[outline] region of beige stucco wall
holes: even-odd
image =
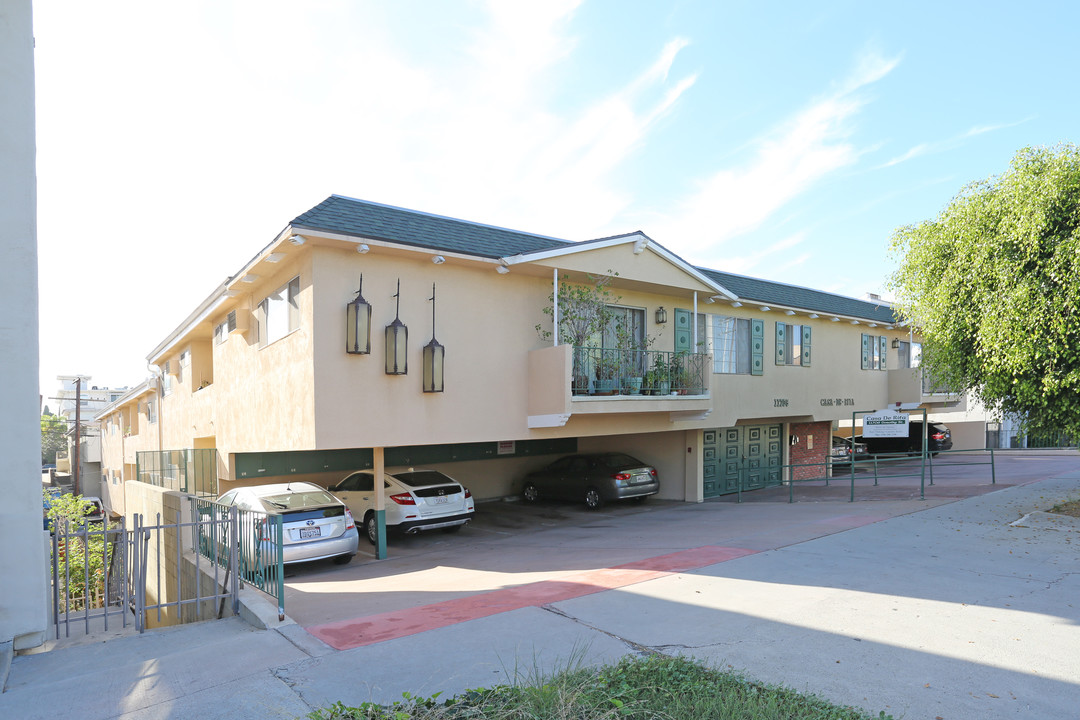
[[[246,452],[358,448],[570,437],[579,438],[583,449],[639,449],[664,471],[663,498],[700,500],[700,430],[740,424],[842,421],[854,410],[875,409],[893,401],[889,372],[860,369],[861,333],[907,339],[907,333],[819,318],[706,300],[715,291],[651,250],[635,255],[632,242],[583,252],[496,273],[494,265],[449,256],[444,264],[431,263],[431,253],[374,247],[359,255],[352,244],[307,233],[304,246],[280,245],[272,263],[263,256],[250,268],[257,281],[233,283],[231,291],[159,356],[162,365],[190,347],[193,364],[158,412],[163,426],[161,448],[178,449],[213,443],[220,453],[220,477],[226,478],[231,454]],[[552,291],[552,273],[546,265],[572,272],[619,273],[611,289],[619,305],[643,309],[652,350],[674,349],[674,309],[692,310],[696,291],[699,313],[764,319],[763,376],[709,374],[709,395],[696,397],[570,396],[566,351],[539,337],[534,326],[550,329],[550,319],[542,312]],[[528,467],[550,461],[551,457],[449,464],[444,469],[470,486],[479,499],[515,494]],[[300,276],[300,328],[269,346],[260,349],[252,314],[267,293]],[[345,353],[345,305],[354,298],[361,272],[364,298],[373,306],[371,355],[356,356]],[[775,322],[811,325],[814,334],[811,367],[775,366]],[[437,336],[446,349],[446,385],[443,393],[422,393],[422,349],[432,336],[431,283],[438,283]],[[395,317],[394,292],[401,281],[400,317],[409,329],[409,374],[391,377],[385,373],[383,328]],[[232,309],[238,312],[238,327],[221,345],[213,341],[213,329]],[[658,326],[654,311],[663,305],[670,321]],[[314,476],[319,484],[333,484],[339,477]],[[545,427],[529,419],[549,414]],[[895,364],[897,352],[890,348],[887,365]]]
[[[0,265],[4,274],[0,287],[0,306],[5,314],[0,326],[0,365],[4,374],[4,398],[0,408],[0,479],[0,580],[0,645],[11,643],[15,649],[32,648],[44,642],[48,610],[45,535],[42,530],[41,510],[40,403],[38,375],[38,264],[37,260],[34,80],[34,57],[31,0],[11,0],[0,4],[0,139],[0,221],[5,237],[0,243]]]

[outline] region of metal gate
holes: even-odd
[[[156,611],[157,624],[163,623],[163,611],[173,610],[170,624],[221,617],[227,600],[234,614],[238,612],[239,578],[236,569],[238,553],[228,551],[227,544],[237,548],[239,537],[237,513],[231,512],[209,518],[197,514],[192,522],[162,523],[159,514],[154,524],[147,524],[142,515],[134,515],[129,529],[124,518],[117,522],[88,523],[73,527],[66,524],[51,534],[52,600],[56,637],[69,637],[72,625],[82,623],[84,633],[110,629],[110,623],[126,628],[131,622],[140,633],[146,629],[150,611]],[[216,537],[227,539],[215,548],[202,547],[190,561],[185,560],[187,529],[196,537]]]
[[[703,471],[704,483],[703,494],[705,498],[743,491],[782,485],[783,437],[781,424],[740,426],[705,430],[703,441]]]

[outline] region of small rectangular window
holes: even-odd
[[[264,346],[272,343],[297,329],[299,325],[299,311],[298,300],[300,288],[299,277],[295,277],[284,286],[278,289],[266,297],[259,305],[260,315],[260,345]]]

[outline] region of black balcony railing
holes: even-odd
[[[707,390],[709,354],[643,350],[585,347],[574,347],[571,376],[572,390],[575,395],[642,395],[661,396],[684,395],[705,395]]]

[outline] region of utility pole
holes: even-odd
[[[76,381],[75,420],[75,428],[74,447],[72,463],[73,493],[76,495],[81,495],[81,479],[80,475],[81,455],[80,441],[81,437],[81,377],[77,377]]]

